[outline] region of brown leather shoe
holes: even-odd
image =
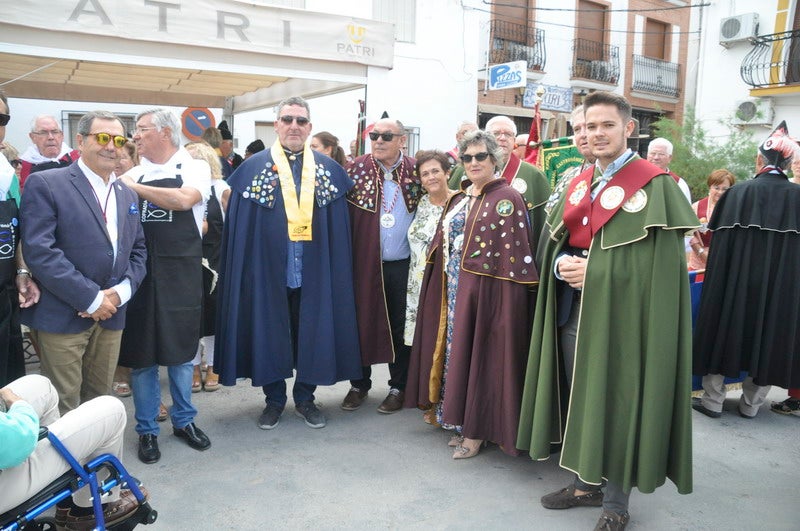
[[[631,516],[627,513],[621,514],[611,511],[604,510],[594,529],[596,531],[624,531]]]
[[[340,405],[341,409],[348,411],[353,411],[359,409],[368,394],[368,391],[362,391],[354,387],[352,387]]]
[[[389,414],[401,410],[404,398],[404,391],[392,388],[387,396],[377,409],[378,413]]]
[[[133,514],[140,505],[132,491],[128,490],[121,490],[119,500],[103,504],[103,514],[106,528],[121,522]],[[58,529],[64,529],[72,531],[88,531],[93,530],[96,526],[96,519],[93,512],[87,515],[77,515],[72,512],[77,510],[73,507],[58,507],[55,516],[56,524]],[[148,492],[142,487],[140,487],[145,501],[149,498]]]
[[[603,493],[599,490],[578,496],[575,495],[575,488],[573,484],[558,491],[543,496],[540,501],[542,506],[548,509],[568,509],[573,507],[586,506],[601,507],[603,500]]]

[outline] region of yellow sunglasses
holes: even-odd
[[[121,148],[129,141],[126,137],[119,135],[113,135],[108,133],[102,132],[97,133],[92,133],[86,136],[94,136],[96,140],[99,145],[104,146],[108,144],[113,139],[114,146],[117,148]]]

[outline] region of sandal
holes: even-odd
[[[200,367],[199,365],[195,365],[194,368],[192,383],[191,392],[196,393],[202,390],[202,383]]]
[[[773,402],[771,405],[771,410],[776,413],[787,415],[793,415],[800,416],[800,398],[789,397],[785,400],[781,402]]]
[[[166,421],[169,415],[166,406],[162,403],[160,403],[159,410],[159,412],[156,418],[156,422],[161,422]]]
[[[213,366],[208,366],[206,374],[206,378],[204,386],[204,391],[209,392],[215,391],[219,389],[219,379],[217,374],[213,370]]]
[[[423,419],[425,423],[432,425],[436,427],[440,427],[442,425],[438,422],[435,407],[431,407],[431,408],[425,411],[423,415]]]
[[[119,382],[115,381],[112,386],[112,390],[117,397],[128,397],[132,395],[131,389],[129,383],[125,382]]]

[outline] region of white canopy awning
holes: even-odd
[[[225,108],[229,114],[268,107],[289,96],[315,97],[365,86],[368,66],[391,68],[394,50],[393,26],[386,23],[280,7],[259,6],[236,0],[175,0],[152,2],[123,2],[108,0],[25,0],[6,12],[0,26],[0,86],[10,97]]]

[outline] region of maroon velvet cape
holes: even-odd
[[[376,171],[377,165],[370,154],[356,158],[347,170],[355,184],[347,195],[352,225],[353,269],[356,310],[363,366],[394,361],[394,351],[383,282],[379,217],[382,213],[382,198],[378,180],[383,178],[382,172]],[[415,159],[403,156],[403,162],[394,172],[395,181],[400,183],[403,200],[409,212],[415,212],[422,190],[419,179],[415,172]]]
[[[464,437],[495,442],[509,455],[520,454],[515,447],[526,362],[530,339],[533,288],[538,282],[538,274],[534,265],[527,210],[522,196],[500,178],[486,185],[482,194],[468,215],[465,227],[464,247],[456,299],[454,331],[443,406],[444,423],[462,425]],[[431,243],[420,296],[419,314],[412,349],[404,407],[426,407],[438,401],[444,360],[447,310],[446,283],[442,247],[443,229],[441,220]],[[449,211],[465,197],[460,193],[449,200],[444,211]]]

